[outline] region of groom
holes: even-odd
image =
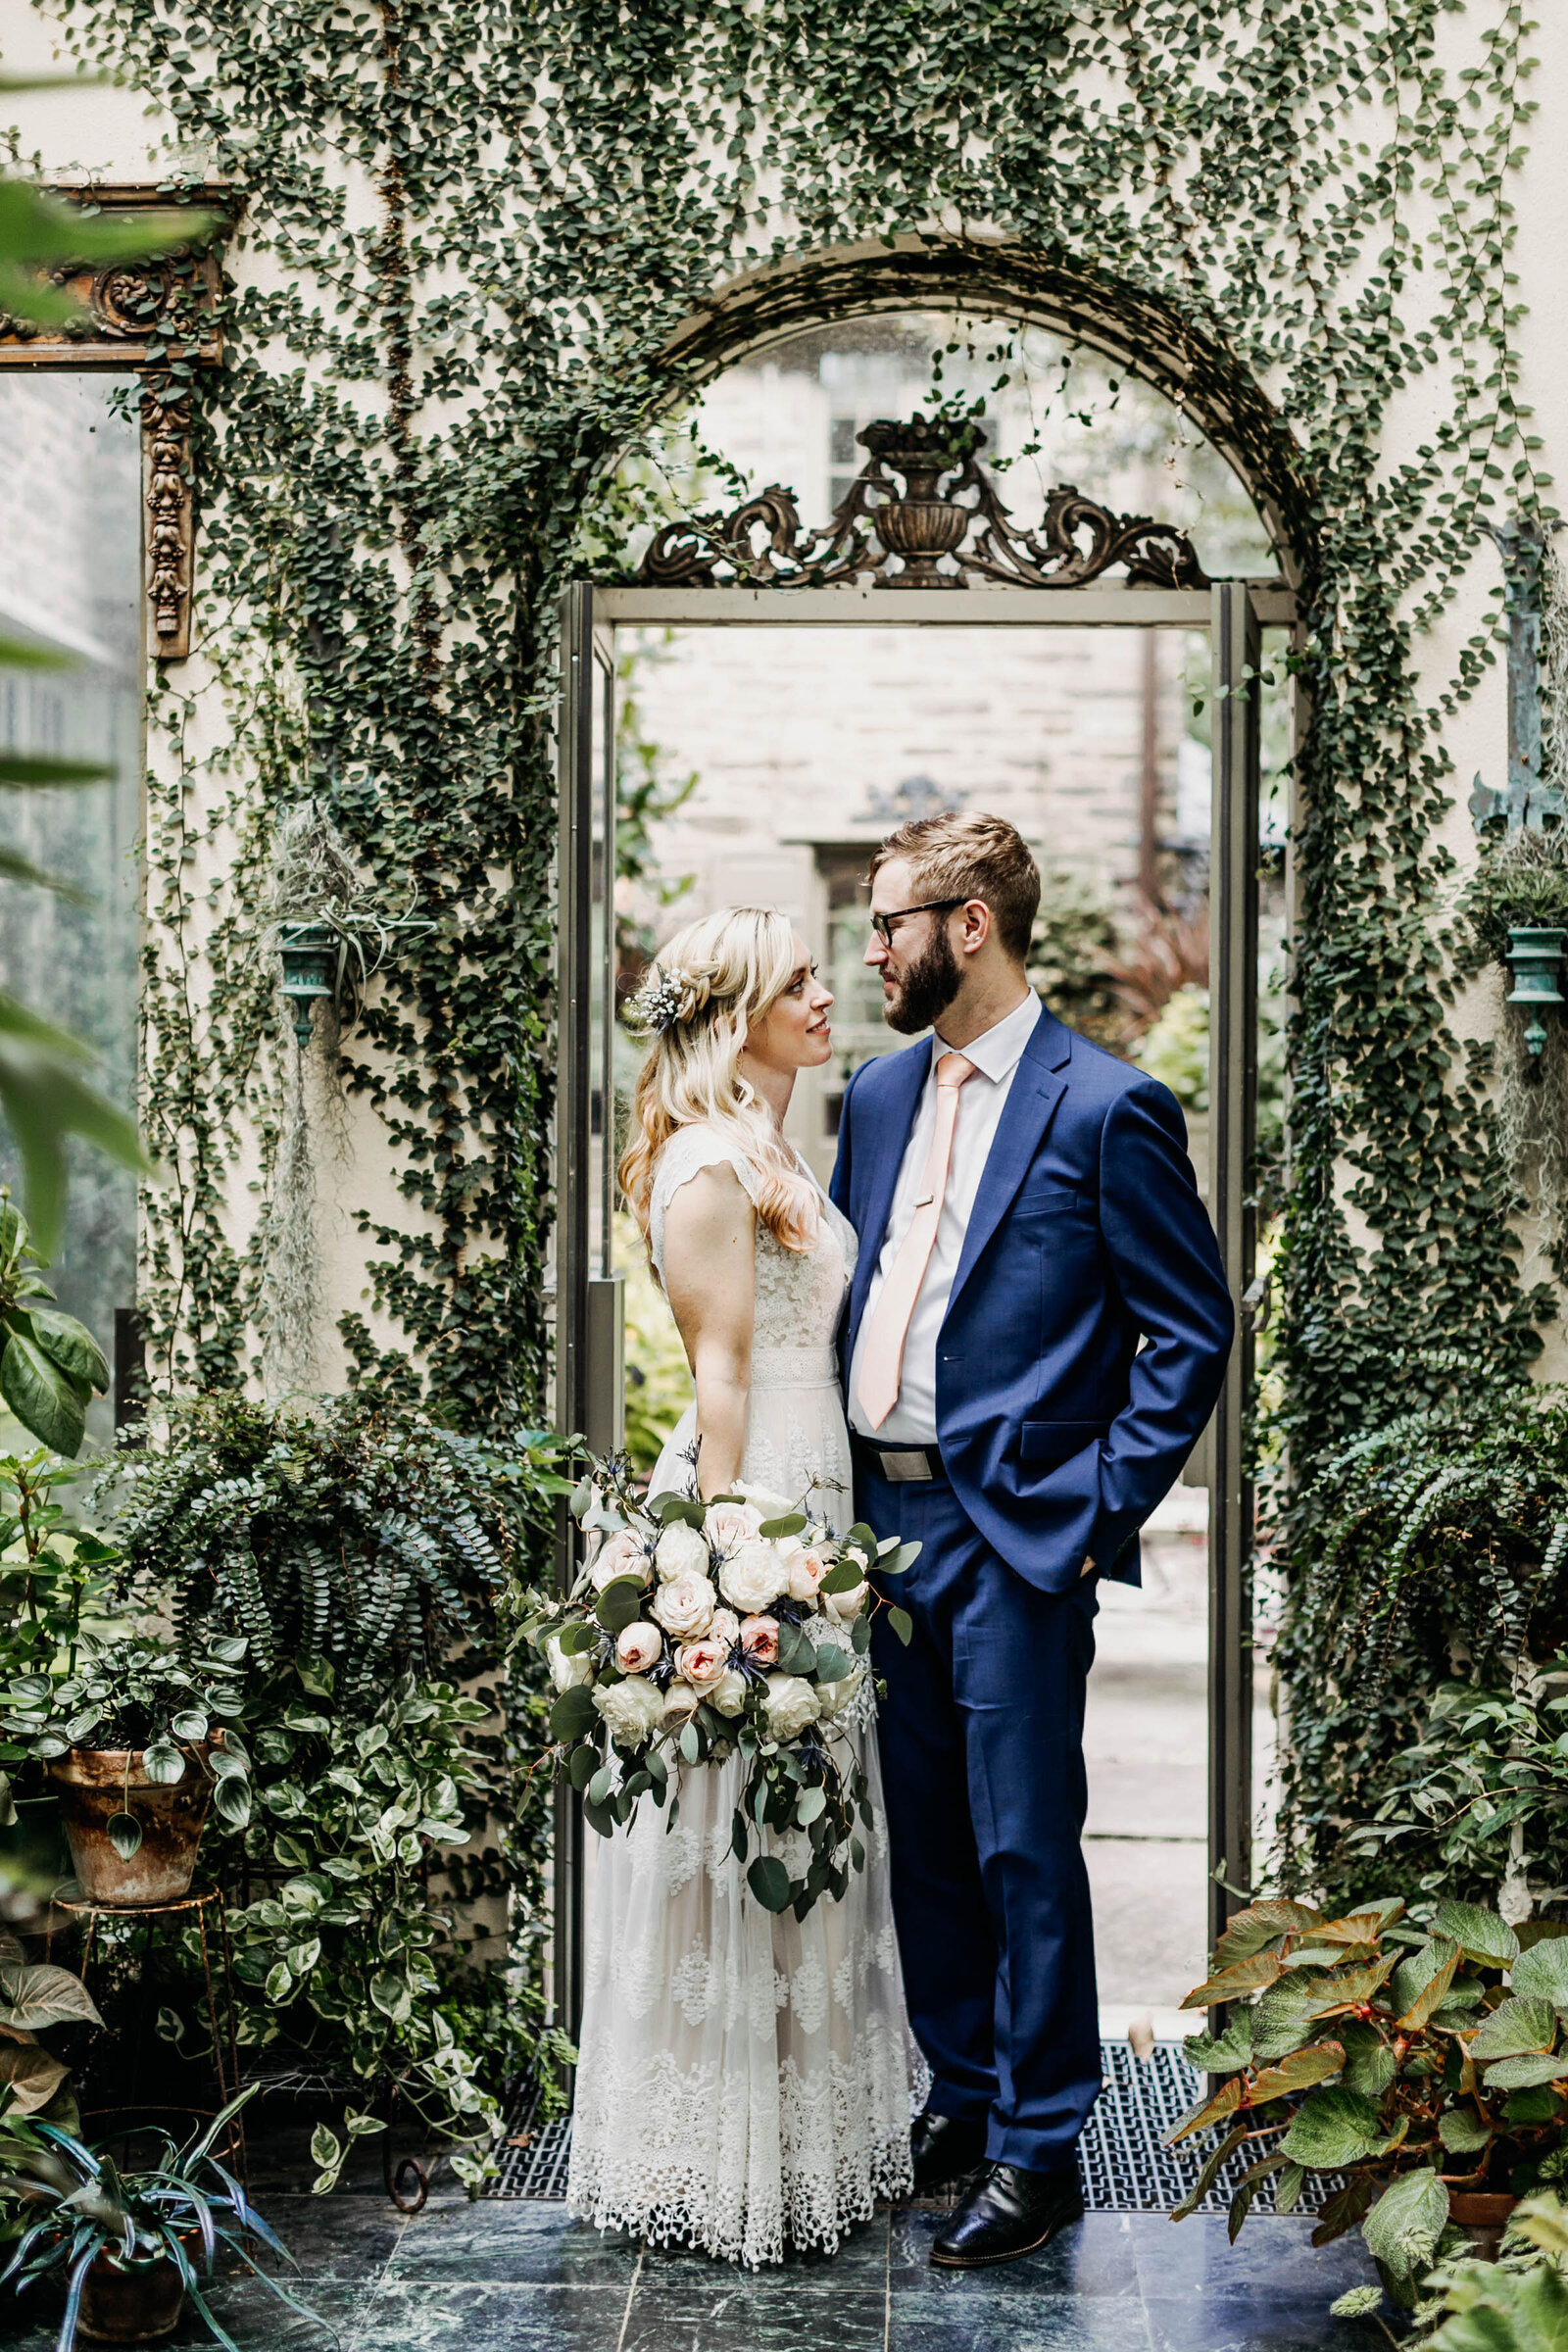
[[[932,2262],[958,2268],[1007,2261],[1039,2247],[1083,2211],[1073,2149],[1102,2082],[1091,1911],[1080,1838],[1087,1801],[1082,1734],[1099,1577],[1139,1582],[1138,1529],[1175,1480],[1217,1397],[1234,1324],[1217,1247],[1187,1157],[1180,1108],[1164,1086],[1084,1041],[1044,1008],[1024,975],[1040,875],[1014,827],[987,814],[948,813],[903,825],[872,858],[868,965],[880,970],[888,1024],[931,1043],[864,1063],[846,1091],[832,1196],[861,1237],[843,1344],[859,1516],[878,1532],[923,1544],[915,1565],[884,1592],[913,1619],[906,1648],[878,1611],[871,1657],[888,1686],[880,1730],[899,1939],[910,2018],[934,2080],[913,2138],[916,2190],[972,2175],[964,2200],[934,2243]]]

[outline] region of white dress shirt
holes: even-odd
[[[870,1282],[851,1366],[848,1415],[852,1429],[889,1445],[934,1446],[936,1442],[936,1350],[980,1182],[1023,1049],[1042,1014],[1041,1000],[1032,989],[1020,1004],[996,1025],[960,1049],[949,1048],[938,1030],[932,1040],[930,1067],[903,1157],[877,1265]],[[858,1398],[861,1359],[879,1297],[912,1220],[934,1136],[937,1110],[936,1060],[949,1051],[960,1051],[975,1070],[958,1091],[956,1122],[946,1189],[937,1234],[911,1316],[904,1350],[900,1394],[891,1413],[875,1433],[867,1427]]]

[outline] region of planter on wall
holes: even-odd
[[[215,1783],[205,1761],[213,1745],[221,1740],[220,1732],[211,1740],[182,1745],[188,1766],[182,1780],[172,1785],[153,1783],[145,1774],[143,1750],[109,1750],[75,1747],[51,1762],[74,1874],[86,1900],[111,1905],[145,1906],[178,1901],[188,1892]],[[141,1844],[127,1859],[117,1850],[109,1824],[128,1811],[142,1829]]]

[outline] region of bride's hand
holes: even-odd
[[[697,1391],[698,1479],[701,1498],[732,1492],[741,1474],[746,1440],[755,1310],[755,1211],[732,1167],[714,1165],[704,1168],[674,1194],[665,1215],[662,1264],[666,1294],[692,1368]]]

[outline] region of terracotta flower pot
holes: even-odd
[[[108,2249],[96,2257],[86,2277],[78,2323],[79,2333],[93,2341],[115,2344],[135,2344],[162,2341],[174,2331],[181,2318],[186,2290],[173,2261],[165,2259],[126,2269]]]
[[[132,1906],[176,1902],[188,1892],[214,1786],[206,1761],[212,1745],[221,1741],[220,1731],[210,1740],[181,1745],[188,1764],[182,1780],[172,1785],[154,1784],[145,1775],[142,1750],[104,1750],[77,1747],[51,1761],[50,1773],[57,1788],[74,1870],[87,1901]],[[108,1836],[108,1824],[118,1813],[130,1811],[142,1827],[142,1843],[128,1860],[122,1859]]]
[[[1477,2191],[1449,2191],[1449,2219],[1469,2232],[1475,2257],[1485,2260],[1496,2260],[1503,2232],[1519,2199],[1508,2192]]]

